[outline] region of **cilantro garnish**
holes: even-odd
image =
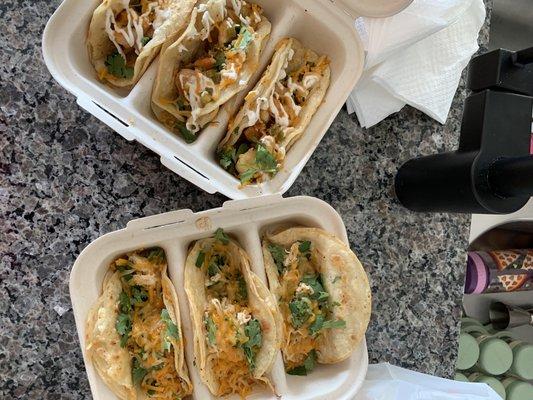
[[[311,242],[309,241],[303,241],[299,244],[299,248],[298,246],[300,253],[301,253],[305,255],[308,253],[309,253],[311,246]]]
[[[241,50],[245,50],[252,41],[254,36],[252,32],[248,29],[246,27],[242,27],[239,32],[239,36],[235,44],[235,49]]]
[[[194,133],[187,129],[184,123],[180,121],[177,121],[175,127],[179,130],[180,134],[182,137],[186,142],[186,143],[190,143],[194,142],[197,138],[197,137]]]
[[[224,149],[219,152],[219,161],[220,165],[225,169],[228,169],[235,161],[236,156],[236,152],[234,148],[226,148],[228,149]]]
[[[120,346],[124,348],[126,346],[132,327],[131,313],[132,307],[130,299],[126,292],[122,291],[119,297],[119,314],[116,321],[115,326],[116,331],[121,336],[120,342]]]
[[[134,304],[140,304],[148,300],[148,294],[146,290],[141,286],[136,285],[132,287],[131,302]]]
[[[225,245],[229,244],[229,238],[222,228],[219,228],[215,231],[214,238],[219,241],[223,244]]]
[[[297,329],[301,327],[313,314],[309,300],[305,298],[295,298],[289,302],[289,308],[291,312],[292,320],[292,325]]]
[[[339,275],[337,275],[332,281],[332,283],[336,283],[337,281],[341,280],[341,276]]]
[[[201,268],[203,266],[205,259],[205,255],[206,255],[204,251],[200,251],[199,253],[196,261],[195,264],[197,268]]]
[[[143,36],[143,38],[141,39],[141,43],[144,47],[152,38],[147,36]]]
[[[316,352],[315,350],[311,350],[308,354],[303,364],[292,369],[288,371],[287,370],[287,374],[294,375],[305,376],[314,369],[316,362]]]
[[[126,62],[124,58],[117,52],[116,52],[106,57],[105,64],[107,68],[109,73],[118,78],[131,79],[134,73],[134,69],[126,66]]]
[[[314,322],[309,326],[309,333],[313,336],[317,335],[321,330],[326,329],[341,328],[345,328],[346,324],[344,320],[326,320],[322,314],[318,314]]]
[[[163,249],[158,247],[150,250],[147,256],[148,260],[151,262],[157,263],[158,264],[163,263],[166,259],[165,253]]]
[[[248,298],[248,294],[246,284],[246,282],[243,276],[240,276],[238,279],[238,289],[237,294],[238,298],[242,300],[246,300]]]
[[[216,342],[216,336],[217,328],[214,322],[210,316],[206,316],[204,320],[204,323],[206,327],[208,338],[209,344],[214,345]]]
[[[282,274],[285,269],[284,263],[286,254],[285,249],[281,246],[276,244],[271,243],[267,247],[275,263],[279,273]]]
[[[166,308],[161,311],[161,320],[165,323],[166,327],[166,331],[164,333],[163,344],[163,350],[169,351],[171,343],[168,339],[172,339],[179,340],[180,337],[178,328],[171,319],[167,309]]]
[[[132,378],[134,385],[138,385],[141,383],[148,372],[148,370],[142,367],[142,365],[138,357],[133,357],[132,360]]]
[[[257,319],[253,318],[246,324],[244,328],[244,332],[248,340],[244,343],[240,344],[244,352],[251,370],[255,370],[255,357],[260,348],[262,343],[262,339],[261,326]]]
[[[273,155],[263,146],[259,143],[256,150],[255,164],[251,166],[248,170],[240,174],[240,179],[242,184],[245,184],[252,180],[254,176],[258,173],[263,173],[274,174],[278,172],[277,166],[277,162]]]

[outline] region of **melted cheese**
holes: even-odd
[[[224,256],[225,263],[221,268],[221,272],[215,275],[222,275],[219,279],[224,285],[224,289],[206,286],[207,303],[204,312],[204,318],[210,318],[216,327],[215,342],[210,344],[209,337],[206,333],[206,339],[208,350],[208,361],[211,365],[217,382],[219,386],[217,395],[222,396],[230,394],[237,394],[243,398],[249,394],[255,385],[261,382],[252,376],[244,351],[238,345],[238,337],[244,337],[244,325],[254,316],[247,299],[237,302],[238,292],[238,286],[236,277],[242,274],[239,260],[234,258],[226,246],[217,241],[209,248],[204,250],[206,255],[205,265],[209,265],[213,256]]]
[[[164,334],[167,325],[161,320],[161,313],[165,306],[163,301],[162,286],[161,280],[164,263],[155,263],[136,253],[128,255],[129,260],[119,259],[114,264],[118,266],[127,262],[131,269],[123,272],[123,274],[133,273],[133,277],[129,280],[121,279],[123,291],[131,295],[132,286],[141,285],[148,295],[148,299],[140,304],[133,304],[131,313],[132,329],[126,345],[131,357],[138,357],[142,354],[141,366],[149,371],[140,384],[140,389],[146,394],[149,390],[154,392],[153,398],[166,399],[173,399],[177,396],[184,397],[191,393],[186,384],[180,379],[175,368],[174,350],[162,352]]]

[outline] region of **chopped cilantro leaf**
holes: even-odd
[[[289,373],[287,374],[294,375],[305,376],[314,369],[316,362],[316,350],[311,350],[313,351],[309,352],[303,364],[292,369],[286,372]]]
[[[170,349],[171,343],[169,339],[179,340],[180,336],[178,327],[174,323],[171,318],[166,308],[161,311],[161,320],[166,324],[166,329],[164,332],[162,345],[163,351],[169,351]]]
[[[132,360],[132,378],[134,385],[140,385],[144,378],[148,372],[148,370],[142,367],[141,362],[140,362],[138,357],[133,357]]]
[[[309,299],[303,298],[297,298],[289,301],[289,308],[291,312],[292,319],[292,325],[296,328],[301,327],[313,314],[310,303]]]
[[[238,298],[242,300],[246,300],[248,297],[246,282],[243,276],[240,276],[238,279],[238,289],[237,294]]]
[[[269,173],[273,173],[277,172],[277,163],[274,157],[263,145],[259,144],[257,147],[256,158],[256,162],[259,168],[264,172]]]
[[[186,143],[190,143],[194,142],[197,138],[197,137],[194,133],[187,129],[184,123],[180,121],[177,121],[175,127],[179,130],[180,134],[185,141]]]
[[[301,242],[298,248],[299,248],[300,253],[305,254],[309,252],[311,247],[311,242],[309,241],[305,241]]]
[[[145,46],[152,38],[147,36],[143,36],[143,38],[141,40],[142,45]]]
[[[275,263],[279,273],[282,274],[285,269],[284,263],[286,254],[285,249],[281,246],[276,244],[270,243],[267,247]]]
[[[333,320],[325,321],[323,325],[323,329],[344,329],[346,326],[346,322],[343,320],[339,320]]]
[[[250,182],[253,178],[259,171],[259,170],[255,168],[251,168],[240,174],[240,180],[242,184],[244,184]]]
[[[227,169],[234,163],[235,157],[235,149],[233,148],[227,148],[229,149],[224,149],[219,152],[219,162],[221,166],[225,169]]]
[[[204,320],[204,323],[206,327],[208,338],[209,344],[214,345],[216,342],[216,336],[217,328],[214,322],[210,316],[206,316]]]
[[[131,300],[133,304],[140,304],[148,300],[148,294],[146,290],[141,286],[136,285],[132,287],[132,291]]]
[[[341,276],[339,275],[337,275],[332,281],[332,283],[336,283],[337,281],[341,280]]]
[[[255,164],[251,165],[249,169],[239,175],[242,184],[245,184],[251,181],[257,173],[267,173],[272,175],[277,173],[277,162],[274,156],[262,145],[258,143],[256,151]]]
[[[346,324],[344,320],[328,320],[326,321],[323,315],[319,314],[316,318],[314,322],[309,326],[309,333],[313,336],[317,335],[320,331],[324,329],[345,328]]]
[[[195,264],[197,268],[201,268],[203,266],[205,259],[205,255],[206,255],[204,251],[200,251],[199,253],[196,261]]]
[[[163,249],[158,247],[158,248],[151,249],[148,254],[147,257],[150,262],[153,262],[158,264],[163,263],[166,259],[165,253]]]
[[[261,326],[257,319],[253,318],[246,324],[244,328],[244,332],[248,340],[244,343],[240,344],[244,352],[251,370],[255,370],[255,357],[260,348],[262,343],[262,339]]]
[[[305,275],[301,281],[313,289],[313,294],[309,297],[315,300],[323,301],[329,297],[329,294],[325,290],[322,284],[320,276],[316,275]]]
[[[126,62],[124,58],[117,52],[116,52],[106,57],[105,64],[107,68],[109,73],[118,78],[131,79],[134,73],[134,69],[126,66]]]
[[[121,337],[120,342],[120,346],[124,348],[126,346],[132,327],[131,313],[132,307],[130,298],[126,292],[122,291],[119,297],[119,314],[115,323],[115,328],[117,332]]]
[[[241,50],[245,50],[252,41],[254,37],[253,33],[248,29],[246,27],[242,27],[239,32],[239,36],[236,41],[235,46],[235,48]]]
[[[240,155],[245,153],[249,150],[249,146],[245,143],[241,143],[238,148],[235,156],[235,160],[237,160]]]
[[[225,245],[229,244],[229,238],[222,228],[218,228],[215,232],[214,236],[216,240],[220,241],[221,243]]]

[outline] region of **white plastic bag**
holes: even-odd
[[[500,396],[487,385],[483,383],[468,383],[445,379],[393,366],[387,363],[369,365],[365,382],[354,400],[501,400]]]

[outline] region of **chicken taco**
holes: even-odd
[[[118,87],[128,87],[134,85],[140,78],[157,55],[164,42],[185,28],[196,0],[103,0],[94,12],[90,24],[86,43],[90,60],[97,72],[99,79]]]
[[[109,388],[122,400],[128,400],[154,398],[161,399],[182,399],[192,393],[192,387],[184,361],[184,347],[182,333],[180,327],[180,316],[176,292],[167,274],[167,265],[164,251],[158,248],[129,253],[119,257],[112,262],[104,279],[103,292],[89,313],[86,323],[86,355]]]
[[[185,267],[185,289],[189,302],[194,334],[194,347],[196,364],[201,378],[214,396],[236,394],[244,398],[258,386],[266,385],[273,389],[265,374],[270,370],[278,350],[281,337],[281,327],[276,324],[277,305],[274,298],[265,285],[251,270],[248,257],[242,248],[219,228],[214,237],[195,242],[188,254]]]
[[[261,182],[274,176],[282,166],[287,152],[296,141],[303,135],[313,116],[322,102],[330,82],[330,69],[327,57],[318,55],[313,51],[306,48],[295,39],[287,38],[278,43],[270,65],[254,89],[248,94],[242,107],[228,127],[227,133],[217,148],[217,157],[221,166],[240,179],[242,185]]]
[[[258,65],[260,55],[271,29],[271,24],[264,15],[260,6],[240,0],[204,0],[194,8],[190,22],[184,33],[175,41],[164,48],[162,52],[157,76],[152,93],[152,108],[157,118],[166,126],[189,142],[194,141],[200,130],[216,117],[220,108],[245,87]]]
[[[283,338],[281,348],[287,373],[295,375],[307,375],[314,367],[316,362],[327,364],[339,362],[347,358],[363,339],[369,321],[371,309],[371,292],[366,274],[355,254],[338,238],[320,229],[299,227],[285,230],[277,234],[267,235],[263,242],[263,256],[270,289],[276,298],[283,318]]]

